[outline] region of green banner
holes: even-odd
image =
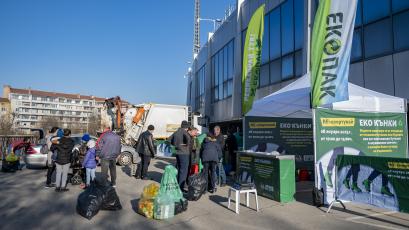
[[[312,104],[314,108],[321,105],[348,100],[348,80],[350,57],[354,27],[355,15],[357,4],[357,0],[320,0],[315,18],[312,36],[311,53],[311,80]]]
[[[409,159],[380,157],[341,155],[336,158],[336,164],[338,169],[337,176],[337,194],[339,199],[374,205],[380,207],[403,212],[409,213]]]
[[[252,108],[252,106],[258,84],[260,71],[261,54],[262,46],[262,41],[264,29],[264,10],[265,6],[264,4],[258,8],[252,16],[247,29],[245,43],[244,42],[243,58],[242,81],[242,113],[245,114]]]
[[[315,142],[316,146],[315,157],[315,161],[317,181],[317,188],[324,188],[327,204],[334,200],[334,190],[333,186],[335,178],[334,173],[335,158],[339,155],[354,155],[384,157],[388,157],[407,158],[407,133],[406,114],[392,113],[369,113],[337,111],[324,109],[315,109],[315,124],[316,128],[315,135]]]
[[[295,155],[296,169],[307,169],[312,171],[314,168],[314,159],[313,136],[312,119],[294,118],[259,117],[247,116],[244,119],[244,150],[251,150],[255,152],[276,152],[287,155]]]
[[[284,203],[290,202],[294,200],[295,190],[295,166],[293,156],[286,156],[278,157],[252,153],[240,152],[239,155],[239,173],[240,177],[239,180],[244,183],[254,183],[257,189],[257,193],[268,198]]]

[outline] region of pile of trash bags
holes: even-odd
[[[103,182],[99,182],[96,180],[94,180],[89,187],[78,196],[77,205],[76,209],[79,214],[84,217],[90,220],[101,210],[108,210],[112,211],[121,210],[122,208],[119,198],[115,190],[112,186],[104,184]]]
[[[164,176],[163,174],[160,185],[153,183],[148,185],[144,187],[142,195],[138,203],[138,212],[142,215],[148,218],[153,219],[162,220],[171,218],[187,210],[188,202],[183,196],[178,184],[176,176],[177,174],[177,169],[173,166],[170,165],[165,168]]]

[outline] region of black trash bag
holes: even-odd
[[[202,195],[206,190],[207,185],[207,181],[204,174],[202,173],[198,173],[200,174],[195,174],[189,177],[188,180],[188,188],[187,199],[190,201],[196,201],[200,199]]]
[[[2,166],[1,171],[4,172],[11,172],[13,173],[17,171],[18,169],[19,171],[19,163],[17,162],[9,162],[5,160],[2,160]]]
[[[100,186],[96,183],[91,183],[91,185],[83,192],[78,196],[77,205],[76,209],[77,209],[78,214],[88,219],[89,220],[96,215],[99,211],[101,209],[104,197],[104,192],[101,186]]]
[[[324,204],[324,194],[323,189],[319,189],[315,187],[314,186],[312,193],[312,197],[313,205],[317,207],[322,207]]]
[[[121,210],[122,208],[119,198],[115,190],[116,189],[111,186],[107,186],[103,187],[104,196],[101,208],[101,210],[108,210],[112,211]]]
[[[178,202],[175,202],[175,206],[174,215],[176,215],[186,211],[188,206],[188,200],[184,199],[182,199]]]

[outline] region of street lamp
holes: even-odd
[[[198,24],[200,21],[209,21],[213,22],[214,28],[213,33],[216,29],[216,23],[220,23],[223,21],[220,19],[210,19],[202,18],[198,18],[197,21]]]

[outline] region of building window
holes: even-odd
[[[196,91],[195,104],[195,108],[198,109],[202,108],[204,105],[204,101],[205,83],[205,69],[206,65],[203,65],[196,74]]]
[[[364,40],[365,58],[375,57],[388,54],[392,52],[392,31],[391,20],[388,18],[383,20],[364,26]]]
[[[281,39],[282,43],[281,47],[283,55],[292,52],[294,49],[294,25],[293,4],[293,0],[288,0],[282,4],[281,7]]]
[[[262,64],[260,72],[259,87],[263,87],[293,78],[302,76],[305,72],[303,62],[302,49],[303,51],[305,36],[304,32],[305,26],[305,0],[287,0],[266,14],[265,19],[269,23],[265,23],[262,52]],[[263,54],[267,48],[269,51],[269,60],[265,61],[266,55]],[[269,36],[265,36],[267,32]],[[264,40],[268,38],[268,42]]]
[[[281,35],[280,12],[280,8],[277,8],[271,12],[270,15],[270,22],[269,24],[270,28],[269,32],[270,32],[269,42],[270,54],[270,58],[274,59],[281,56],[281,38],[280,33]]]
[[[362,29],[355,29],[353,36],[351,54],[351,62],[358,60],[362,58],[362,37],[361,32],[362,34]]]
[[[363,0],[363,15],[364,23],[366,24],[375,21],[384,17],[388,16],[390,12],[390,0]]]
[[[234,66],[234,40],[231,40],[212,57],[212,88],[213,102],[219,101],[229,97],[232,95],[233,86]]]
[[[353,38],[351,54],[351,62],[360,61],[390,54],[394,52],[399,52],[409,49],[409,27],[406,25],[409,20],[409,0],[358,0],[358,5],[356,14],[355,27]]]
[[[409,9],[409,1],[407,0],[392,0],[392,9],[394,13],[398,12],[402,10],[406,10]]]
[[[394,41],[394,49],[397,51],[407,49],[409,49],[409,24],[408,26],[409,20],[409,11],[405,11],[405,12],[395,15],[393,19]],[[409,3],[409,0],[406,2]]]
[[[264,31],[262,44],[261,59],[261,64],[268,63],[269,59],[270,59],[269,54],[269,16],[267,13],[264,18]]]

